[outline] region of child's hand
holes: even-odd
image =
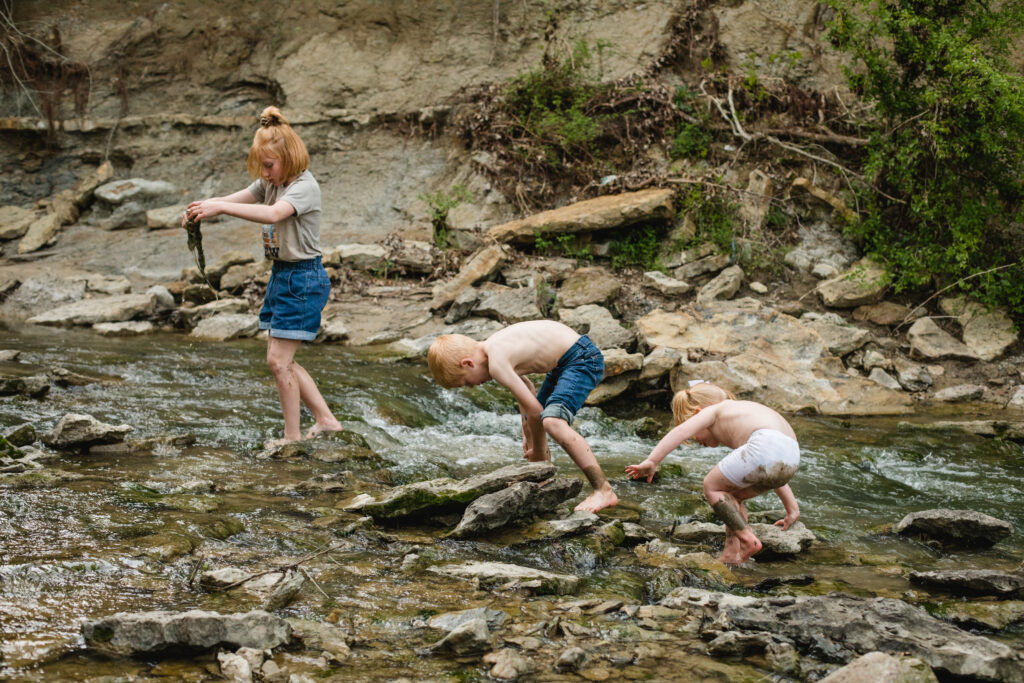
[[[776,526],[781,526],[783,530],[787,530],[799,517],[799,512],[794,514],[788,514],[782,519],[778,520],[773,524]]]
[[[657,465],[649,460],[645,460],[637,465],[626,466],[625,471],[632,479],[639,479],[645,477],[647,482],[651,483],[654,475],[657,469]]]

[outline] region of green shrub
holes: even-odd
[[[463,203],[473,199],[470,193],[462,184],[455,184],[449,192],[439,191],[435,193],[426,193],[418,195],[418,199],[427,203],[430,209],[430,219],[433,226],[433,237],[436,246],[444,250],[448,245],[448,234],[449,228],[447,220],[449,211]]]
[[[662,270],[659,260],[662,246],[661,241],[661,230],[651,225],[629,227],[624,235],[613,241],[610,248],[611,266],[615,269],[620,269],[628,267],[637,267],[644,271]]]
[[[709,131],[698,125],[686,122],[682,122],[676,126],[673,135],[673,141],[670,152],[671,158],[684,158],[699,159],[707,157],[713,137]]]
[[[1009,48],[1024,24],[1024,4],[942,0],[828,0],[838,13],[829,30],[833,41],[856,59],[848,74],[850,85],[873,107],[877,118],[865,156],[864,173],[870,185],[857,190],[862,216],[847,229],[869,253],[888,265],[896,290],[956,283],[989,305],[1007,305],[1018,315],[1024,314],[1024,135],[1024,86],[1006,59]]]

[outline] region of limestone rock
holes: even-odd
[[[68,413],[57,423],[51,431],[42,437],[43,442],[54,448],[62,450],[85,448],[92,445],[99,444],[115,443],[123,440],[127,433],[133,430],[132,426],[126,424],[112,425],[101,422],[91,415],[74,413]]]
[[[635,344],[636,336],[634,331],[623,327],[607,308],[594,304],[587,304],[574,308],[563,308],[558,311],[560,321],[582,334],[586,334],[598,348],[603,350],[617,348],[629,350]]]
[[[222,341],[253,336],[258,332],[259,326],[258,316],[244,313],[219,313],[201,320],[191,332],[190,337],[205,341]]]
[[[1010,535],[1014,528],[1009,522],[972,510],[933,509],[907,514],[894,528],[895,532],[902,535],[921,536],[937,540],[948,546],[963,547],[991,546]]]
[[[574,478],[558,478],[541,485],[535,482],[522,481],[496,492],[483,495],[471,502],[466,509],[460,522],[450,535],[457,538],[466,538],[500,528],[515,521],[552,510],[560,504],[577,496],[582,488],[582,480]]]
[[[185,647],[211,649],[221,646],[258,648],[263,649],[273,648],[288,642],[291,636],[291,627],[282,619],[263,611],[234,614],[222,614],[210,611],[191,610],[187,611],[159,611],[140,613],[120,613],[83,623],[82,632],[88,648],[112,654],[127,655],[152,653],[167,649]]]
[[[933,360],[945,358],[958,358],[970,360],[977,360],[977,355],[966,346],[936,324],[932,318],[921,318],[914,323],[908,331],[908,338],[911,344],[911,354],[917,357]]]
[[[59,326],[88,325],[105,322],[122,322],[149,316],[154,312],[157,302],[156,297],[150,294],[124,294],[107,297],[82,300],[67,304],[29,318],[27,322],[35,324]]]
[[[461,564],[443,565],[431,567],[428,572],[460,578],[479,580],[481,587],[518,587],[531,589],[538,594],[551,594],[562,595],[573,594],[578,590],[580,583],[579,577],[573,575],[561,574],[516,565],[494,562],[479,562],[472,561]]]
[[[444,307],[451,303],[463,290],[491,277],[498,272],[507,258],[505,250],[499,245],[490,245],[483,248],[470,257],[457,275],[451,280],[439,283],[434,288],[430,308],[436,310]]]
[[[616,299],[622,287],[621,281],[612,273],[604,268],[595,266],[579,268],[563,282],[557,297],[557,306],[567,308],[574,308],[590,304],[606,306]]]
[[[816,290],[825,306],[837,308],[853,308],[879,301],[889,286],[889,279],[881,265],[867,259],[862,259],[847,271],[834,278],[819,283]]]
[[[927,664],[915,657],[901,657],[882,652],[871,652],[856,659],[822,679],[819,683],[862,683],[868,681],[875,683],[937,683],[938,679]]]
[[[534,240],[535,234],[586,232],[625,226],[644,221],[669,219],[673,212],[672,201],[673,189],[650,189],[618,195],[607,195],[579,202],[490,228],[487,232],[487,238],[502,242]]]

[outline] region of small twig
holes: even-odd
[[[300,565],[308,561],[333,550],[343,547],[346,543],[333,544],[314,553],[312,553],[294,562],[283,566],[253,574],[246,577],[226,586],[213,589],[216,592],[222,592],[230,590],[259,577],[274,573],[280,572],[284,574],[293,569],[298,569]]]
[[[326,593],[312,577],[306,569],[300,567],[299,569],[302,573],[314,586],[321,594],[328,599],[331,599],[331,596]]]

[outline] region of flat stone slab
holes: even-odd
[[[1024,573],[982,569],[969,569],[965,570],[930,571],[926,572],[911,572],[909,576],[911,583],[960,595],[990,595],[1002,597],[1024,597]]]
[[[260,649],[273,648],[290,641],[292,628],[285,620],[267,612],[258,610],[236,614],[222,614],[210,611],[192,610],[187,612],[169,611],[158,611],[139,613],[120,613],[83,623],[82,631],[87,647],[107,653],[126,655],[152,653],[172,648],[212,649],[221,646],[233,648],[248,647]]]
[[[108,322],[123,322],[142,317],[149,317],[155,310],[158,301],[153,294],[125,294],[93,299],[83,299],[28,318],[27,323],[57,326],[90,325]]]
[[[463,564],[435,566],[428,569],[432,573],[465,579],[477,579],[482,587],[517,588],[531,588],[538,594],[550,594],[563,595],[574,594],[579,588],[581,579],[573,575],[559,574],[517,565],[494,562],[467,562]]]

